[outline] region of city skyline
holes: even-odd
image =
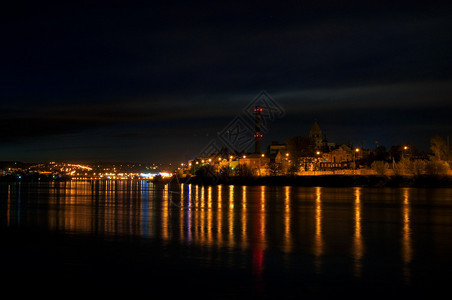
[[[385,1],[373,4],[352,1],[347,3],[304,3],[292,8],[282,4],[260,2],[256,4],[232,3],[224,6],[211,4],[126,4],[112,3],[83,4],[69,1],[63,3],[46,5],[42,3],[10,4],[2,13],[5,46],[1,51],[1,121],[0,160],[39,161],[115,161],[170,162],[185,161],[197,155],[264,89],[284,110],[284,117],[273,120],[263,138],[263,149],[274,140],[281,142],[292,136],[308,135],[312,123],[316,120],[332,142],[344,143],[350,142],[372,148],[376,142],[388,147],[409,142],[422,150],[428,150],[430,138],[435,135],[448,136],[452,131],[450,119],[452,87],[451,69],[452,23],[449,17],[450,3],[424,5],[412,3],[408,6]]]

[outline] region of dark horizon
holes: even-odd
[[[7,4],[1,12],[4,46],[1,50],[0,95],[0,161],[14,160],[28,162],[53,161],[79,161],[90,162],[115,161],[176,163],[195,157],[264,89],[284,110],[284,117],[273,120],[264,136],[262,149],[275,140],[281,142],[292,136],[308,135],[313,122],[317,121],[331,142],[362,144],[367,148],[374,148],[377,141],[388,149],[393,145],[408,143],[428,152],[430,138],[435,135],[447,136],[451,135],[452,89],[452,37],[451,2],[430,2],[426,4],[385,1],[377,3],[318,1],[289,4],[268,2],[216,4],[212,3],[126,4],[119,2],[24,2]]]

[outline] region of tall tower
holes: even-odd
[[[261,132],[261,118],[262,108],[258,106],[255,106],[254,112],[255,114],[255,132],[254,136],[255,140],[255,153],[261,154],[261,140],[263,136]]]
[[[314,143],[316,148],[316,149],[320,149],[322,145],[323,138],[322,134],[322,130],[321,130],[319,125],[318,125],[317,121],[315,121],[310,131],[310,132],[309,136]]]

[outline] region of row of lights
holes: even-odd
[[[355,153],[359,153],[360,151],[360,149],[359,148],[355,148]],[[318,155],[318,157],[321,153],[320,151],[316,151],[316,155]],[[408,150],[408,146],[404,146],[403,150]],[[229,158],[231,161],[234,157],[233,156],[229,156]],[[291,155],[288,153],[286,153],[285,156],[288,157]],[[212,159],[209,158],[207,161],[211,163]],[[206,162],[206,160],[201,160],[201,163],[205,163]],[[265,154],[261,154],[261,157],[265,157]],[[223,159],[220,157],[217,159],[220,161]],[[246,157],[246,155],[243,155],[243,159],[247,158]],[[181,166],[183,166],[186,164],[182,163],[181,162]],[[191,166],[192,164],[193,163],[189,163],[188,166]],[[199,164],[198,160],[197,162],[196,160],[196,164]]]
[[[355,148],[355,152],[357,153],[361,151],[360,150],[359,148]],[[316,155],[320,155],[321,153],[320,151],[316,151]],[[404,150],[408,150],[408,146],[404,146]],[[288,153],[286,153],[285,156],[288,157],[291,155]],[[207,161],[210,162],[213,160],[209,158]],[[265,157],[265,154],[261,154],[261,157]],[[232,160],[234,157],[232,156],[228,157]],[[201,163],[205,163],[205,160],[201,160]],[[246,157],[246,155],[243,155],[244,160]],[[219,157],[218,160],[221,161],[221,157]],[[184,163],[181,163],[181,166],[184,166]],[[198,164],[198,161],[196,161],[196,164]],[[191,166],[191,163],[189,163],[189,166]]]

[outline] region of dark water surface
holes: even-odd
[[[431,296],[446,291],[449,296],[452,282],[452,189],[388,188],[356,188],[233,186],[157,185],[143,181],[94,181],[57,183],[0,183],[0,260],[2,273],[1,286],[20,295],[31,294],[61,299],[70,296],[174,298],[189,297],[216,299],[227,298],[328,298],[340,296],[357,299],[381,297],[397,299],[416,296]]]

